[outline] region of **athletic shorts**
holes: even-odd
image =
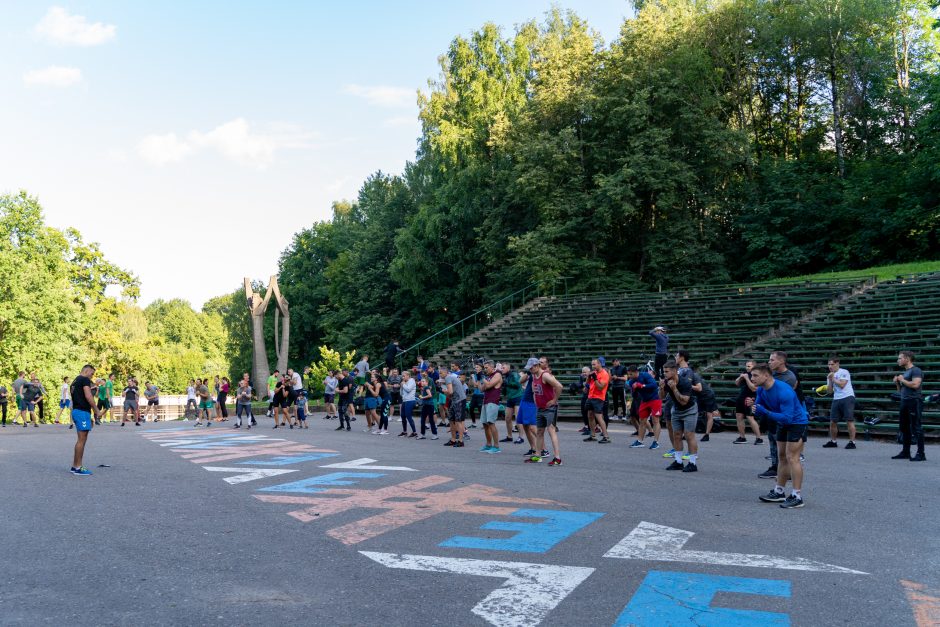
[[[111,404],[110,399],[105,399],[97,398],[97,408],[100,410],[107,410],[111,408]]]
[[[25,409],[30,412],[36,411],[35,410],[37,404],[33,402],[25,402]]]
[[[557,405],[550,407],[537,409],[536,418],[536,424],[538,428],[543,429],[549,426],[557,427],[557,418],[558,408]]]
[[[82,431],[86,432],[92,429],[93,422],[90,412],[76,409],[71,412],[71,418],[77,431],[82,432]]]
[[[655,399],[650,401],[641,402],[638,411],[638,418],[642,420],[652,417],[658,418],[662,416],[662,399]]]
[[[27,405],[26,401],[21,398],[17,398],[17,408],[22,411],[27,409]]]
[[[682,432],[694,434],[698,419],[698,407],[694,402],[690,408],[683,410],[673,408],[671,418],[672,427],[674,432]]]
[[[366,397],[364,400],[364,410],[372,410],[377,409],[378,405],[378,399],[374,397]]]
[[[535,425],[537,420],[537,409],[534,402],[526,401],[521,401],[519,407],[516,418],[516,423],[523,425]]]
[[[594,412],[595,416],[599,415],[603,415],[605,403],[603,399],[592,398],[588,398],[587,403],[587,409]]]
[[[521,399],[517,397],[518,398],[507,398],[505,405],[508,408],[514,408],[519,406],[520,402]]]
[[[71,406],[71,400],[60,400],[59,404],[59,408],[61,409],[70,408]]]
[[[481,413],[481,419],[483,424],[493,424],[497,421],[499,413],[499,405],[495,403],[487,403],[483,405]]]
[[[749,407],[745,404],[746,398],[756,398],[752,396],[739,396],[735,399],[735,410],[736,414],[749,415],[753,415],[753,406]]]
[[[392,392],[391,396],[391,400],[392,404],[401,404],[402,402],[402,397],[400,393],[400,392],[395,391],[397,392]]]
[[[469,403],[470,408],[480,408],[483,406],[483,402],[484,398],[482,394],[472,394]]]
[[[698,398],[697,403],[702,411],[709,413],[717,412],[719,409],[714,394],[710,394]]]
[[[449,405],[449,403],[446,394],[440,393],[438,396],[438,405]]]
[[[449,422],[465,422],[465,407],[463,403],[457,402],[459,403],[452,404],[449,410]]]
[[[829,418],[831,422],[854,422],[854,416],[855,396],[849,396],[840,399],[834,400],[831,406]]]
[[[778,422],[775,438],[777,442],[797,442],[802,441],[808,430],[808,424],[779,424]]]
[[[276,401],[275,405],[280,408],[288,408],[292,405],[292,401],[289,395],[285,397],[282,397]]]
[[[159,399],[147,399],[147,405],[150,406],[158,406],[159,404]]]
[[[324,394],[323,398],[325,403],[330,404],[334,403],[334,394]]]
[[[300,395],[300,391],[298,390],[291,389],[288,393],[287,399],[289,404],[294,404]]]
[[[210,409],[214,407],[214,401],[210,400],[205,400],[207,401],[203,401],[199,402],[199,409]]]
[[[123,404],[123,410],[138,410],[138,402],[135,400],[125,400]]]

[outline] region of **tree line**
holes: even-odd
[[[608,45],[574,12],[552,10],[541,23],[529,22],[506,34],[492,24],[454,39],[440,59],[440,76],[417,95],[422,130],[415,157],[398,176],[377,172],[364,181],[355,201],[334,202],[332,218],[298,232],[279,258],[280,284],[292,307],[292,361],[310,362],[321,344],[376,353],[392,336],[406,344],[527,283],[569,277],[575,290],[655,289],[701,283],[753,280],[938,257],[940,245],[940,88],[936,2],[922,0],[636,0],[634,17],[624,20],[617,40]]]

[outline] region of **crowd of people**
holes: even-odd
[[[464,448],[479,423],[483,430],[481,453],[500,454],[508,443],[528,445],[523,461],[535,465],[549,458],[548,467],[563,466],[558,426],[558,405],[566,389],[553,373],[548,357],[530,357],[521,368],[483,358],[466,363],[435,364],[419,356],[413,367],[400,372],[393,364],[399,348],[394,341],[386,350],[384,368],[372,368],[366,354],[351,368],[332,371],[322,380],[325,420],[338,420],[336,431],[350,432],[359,412],[364,417],[363,431],[379,436],[390,435],[390,419],[397,413],[401,423],[400,438],[437,440],[446,428],[445,447]],[[615,358],[610,366],[601,355],[583,368],[578,382],[569,386],[568,392],[580,395],[583,443],[611,444],[608,425],[617,420],[634,426],[632,449],[660,450],[663,426],[666,432],[666,471],[699,472],[700,443],[708,442],[720,410],[709,383],[691,365],[692,355],[684,348],[671,353],[665,328],[658,327],[649,332],[656,344],[655,358],[645,366],[625,365]],[[803,454],[810,419],[798,369],[790,365],[785,351],[772,351],[765,364],[749,359],[734,381],[739,391],[733,407],[738,435],[733,444],[746,444],[748,427],[757,446],[767,438],[770,466],[758,476],[775,480],[775,486],[759,500],[790,508],[802,507]],[[88,364],[71,384],[64,377],[55,422],[67,422],[79,431],[73,474],[91,474],[79,463],[88,429],[109,417],[114,420],[113,398],[121,398],[120,425],[159,419],[160,388],[145,381],[143,413],[138,381],[132,376],[117,396],[116,376],[93,379],[94,368]],[[238,381],[234,394],[236,411],[233,427],[250,429],[258,424],[251,407],[254,396],[268,398],[267,417],[274,418],[274,428],[306,429],[313,384],[309,367],[302,374],[292,369],[271,373],[264,391],[254,391],[248,372]],[[897,364],[904,372],[893,378],[900,402],[900,452],[894,459],[926,461],[921,421],[923,372],[915,365],[913,352],[899,352]],[[828,360],[827,382],[815,392],[832,395],[829,438],[822,448],[838,448],[839,423],[847,424],[846,449],[856,449],[855,396],[850,373],[835,355]],[[185,411],[197,427],[228,419],[227,399],[232,392],[229,378],[217,376],[211,388],[208,378],[190,380]],[[21,426],[42,422],[46,390],[34,372],[28,379],[21,371],[12,387]],[[0,385],[3,428],[7,423],[8,390]]]

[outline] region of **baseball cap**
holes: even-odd
[[[597,356],[597,360],[602,367],[606,367],[606,362],[604,357],[603,356],[599,356],[598,358]]]
[[[539,359],[535,357],[530,357],[527,361],[525,366],[525,370],[529,370],[534,366],[539,364]]]

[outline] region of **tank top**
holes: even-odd
[[[549,402],[555,399],[555,389],[551,386],[543,383],[542,378],[545,374],[543,373],[536,378],[534,376],[532,387],[534,397],[537,408],[542,409],[546,408]]]
[[[527,379],[525,387],[523,393],[522,402],[534,403],[534,400],[532,386],[532,377],[530,374]]]
[[[487,389],[483,391],[484,399],[484,404],[499,404],[501,393],[502,383],[501,385],[491,388]],[[492,378],[490,377],[486,377],[485,380],[488,381]]]

